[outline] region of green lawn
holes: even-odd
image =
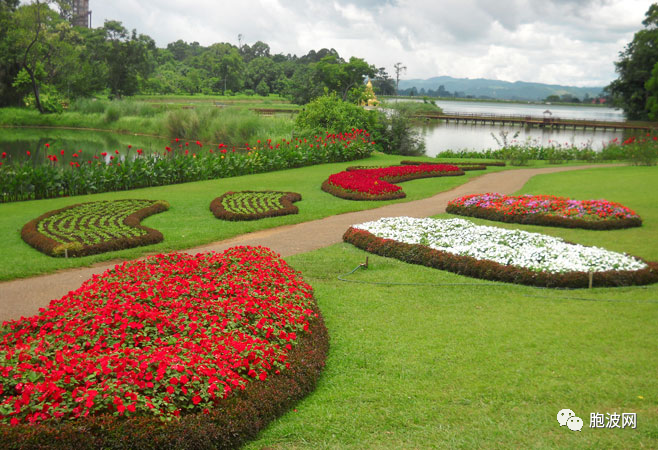
[[[403,157],[377,154],[365,160],[316,166],[262,174],[126,191],[74,197],[0,204],[0,232],[5,236],[3,254],[0,264],[0,280],[31,276],[64,268],[77,267],[117,258],[130,259],[149,253],[184,249],[254,231],[289,224],[312,220],[346,212],[373,208],[389,204],[395,201],[348,201],[334,197],[320,189],[321,183],[331,174],[342,170],[351,165],[397,165]],[[22,241],[20,231],[25,223],[51,210],[82,202],[121,199],[127,198],[161,200],[167,200],[171,206],[169,211],[149,217],[142,222],[145,226],[157,229],[164,234],[165,240],[160,244],[81,258],[66,259],[49,257],[37,251]],[[295,204],[299,209],[299,214],[247,222],[227,222],[215,218],[209,208],[211,200],[230,190],[270,190],[299,192],[303,200]],[[419,179],[401,184],[408,197],[402,201],[418,200],[449,189],[486,172],[470,171],[465,176]],[[487,172],[502,170],[491,167]]]
[[[593,448],[655,448],[658,437],[658,351],[658,285],[634,288],[578,290],[550,290],[483,281],[371,255],[346,243],[286,258],[313,285],[332,340],[326,369],[316,391],[264,431],[258,440],[247,445],[246,449],[278,448]],[[580,198],[603,198],[619,201],[636,210],[644,219],[643,228],[615,231],[551,229],[550,233],[571,240],[629,252],[652,260],[658,259],[658,202],[658,168],[626,167],[537,176],[520,192],[560,194]],[[637,413],[637,429],[594,429],[589,427],[590,413]],[[585,422],[581,433],[559,427],[555,416],[563,408],[570,408]],[[343,283],[336,278],[362,263],[369,256],[370,267],[346,278],[372,284]],[[550,231],[546,227],[523,226],[528,230]],[[419,285],[375,284],[395,282]]]

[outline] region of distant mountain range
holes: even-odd
[[[440,76],[422,80],[420,79],[400,80],[399,91],[410,89],[415,87],[418,95],[423,95],[422,88],[426,92],[430,91],[439,91],[440,86],[450,93],[458,93],[458,97],[469,97],[508,100],[525,100],[532,101],[543,100],[551,95],[561,96],[567,94],[582,100],[586,95],[594,99],[601,94],[603,87],[582,87],[555,85],[517,81],[513,82],[485,79],[454,78],[447,76]]]

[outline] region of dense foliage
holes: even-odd
[[[508,230],[495,227],[477,226],[470,222],[460,219],[418,219],[406,217],[392,217],[349,227],[342,239],[362,249],[381,255],[478,278],[537,286],[578,288],[587,287],[591,281],[593,286],[622,286],[657,283],[658,279],[658,263],[647,263],[637,258],[596,248],[567,243],[558,238],[517,230]]]
[[[298,213],[298,209],[293,203],[301,200],[301,195],[293,192],[265,191],[241,191],[239,192],[228,192],[217,198],[211,202],[210,209],[216,217],[225,220],[255,220],[268,217],[273,217]]]
[[[615,229],[641,226],[642,222],[640,216],[628,208],[618,203],[605,200],[577,200],[549,195],[531,195],[511,196],[495,193],[469,195],[452,200],[448,204],[446,210],[449,213],[506,222],[591,229]]]
[[[140,225],[140,221],[146,217],[169,209],[169,204],[164,201],[138,200],[125,199],[127,200],[101,201],[78,204],[48,212],[26,224],[20,233],[23,240],[37,249],[51,256],[82,256],[133,247],[160,243],[165,238],[159,231]]]
[[[230,95],[236,92],[264,95],[274,93],[289,97],[294,103],[303,104],[329,90],[345,100],[358,101],[363,95],[365,77],[376,78],[376,88],[386,90],[390,87],[390,79],[383,68],[378,71],[363,59],[354,57],[346,61],[333,49],[312,50],[304,56],[272,54],[268,44],[258,41],[252,45],[245,44],[215,43],[206,47],[196,42],[188,43],[181,40],[168,44],[166,48],[157,48],[153,39],[134,30],[129,31],[119,21],[106,21],[102,27],[91,29],[72,26],[63,16],[70,15],[66,1],[36,1],[19,6],[19,1],[0,1],[0,106],[16,106],[24,102],[34,105],[43,112],[56,112],[62,109],[62,103],[76,98],[105,93],[113,97],[137,94],[215,94]]]
[[[646,12],[646,17],[643,22],[644,28],[636,32],[633,39],[620,54],[620,59],[615,63],[618,79],[614,81],[606,88],[612,96],[615,105],[623,109],[628,119],[633,120],[658,120],[658,72],[656,68],[658,64],[658,4],[653,3]]]
[[[177,139],[162,152],[147,153],[137,148],[133,157],[121,157],[117,149],[114,155],[104,152],[89,159],[75,151],[71,163],[64,165],[58,160],[65,152],[46,152],[47,164],[33,163],[31,153],[24,159],[9,162],[5,153],[0,154],[0,202],[4,202],[78,195],[164,185],[258,173],[330,162],[350,161],[367,157],[373,150],[373,145],[366,130],[355,130],[348,133],[328,134],[310,139],[294,139],[277,142],[270,140],[259,140],[253,145],[246,144],[246,150],[238,150],[221,144],[216,148],[206,149],[199,140],[191,148]]]
[[[66,422],[73,420],[88,428],[84,436],[88,443],[104,442],[103,447],[117,447],[116,439],[138,442],[140,435],[166,441],[161,448],[173,448],[182,437],[195,445],[182,445],[187,449],[206,441],[203,447],[231,447],[271,419],[272,413],[307,391],[317,378],[326,354],[326,335],[318,325],[321,321],[309,285],[277,255],[265,248],[235,247],[222,253],[157,255],[146,260],[124,263],[85,282],[80,288],[51,303],[36,316],[2,324],[0,383],[0,419],[28,437],[41,434],[57,440],[71,432]],[[294,349],[316,331],[325,342],[292,359]],[[178,429],[191,428],[193,434],[175,438]],[[241,417],[255,408],[264,410],[266,414]],[[3,442],[13,433],[5,426],[2,430]],[[287,387],[276,381],[280,374],[288,383]],[[258,391],[258,398],[249,398],[250,391]]]
[[[330,175],[322,185],[324,191],[341,198],[353,200],[386,200],[404,198],[406,195],[396,183],[420,178],[464,175],[464,172],[454,165],[423,164],[419,165],[395,166],[383,168],[351,168],[345,171]]]

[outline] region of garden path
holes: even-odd
[[[341,242],[343,233],[353,224],[391,216],[427,217],[445,212],[448,201],[456,197],[470,194],[486,192],[498,192],[504,194],[511,194],[519,190],[534,175],[598,167],[602,165],[586,165],[532,169],[523,169],[483,174],[456,188],[422,200],[393,204],[369,210],[347,213],[307,222],[249,233],[225,240],[189,249],[185,251],[192,254],[209,251],[221,251],[237,245],[266,246],[284,256],[307,252]],[[117,260],[97,264],[91,267],[72,269],[35,277],[4,282],[0,282],[0,321],[16,319],[22,316],[31,316],[37,314],[40,308],[47,306],[52,299],[56,299],[77,288],[86,280],[117,265]]]

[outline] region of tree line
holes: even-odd
[[[33,0],[30,4],[20,5],[19,0],[0,0],[0,106],[33,105],[43,111],[55,110],[59,104],[77,98],[103,94],[116,98],[138,94],[215,94],[230,95],[238,92],[263,95],[273,93],[288,97],[293,103],[304,104],[326,92],[334,92],[344,100],[358,101],[364,94],[364,79],[371,78],[377,94],[395,94],[395,82],[383,68],[376,68],[361,58],[343,59],[335,49],[310,50],[306,55],[272,54],[269,44],[259,41],[251,45],[220,42],[205,47],[196,42],[175,41],[159,49],[152,38],[135,30],[129,31],[118,21],[106,21],[102,27],[92,29],[71,26],[70,20],[70,0]]]

